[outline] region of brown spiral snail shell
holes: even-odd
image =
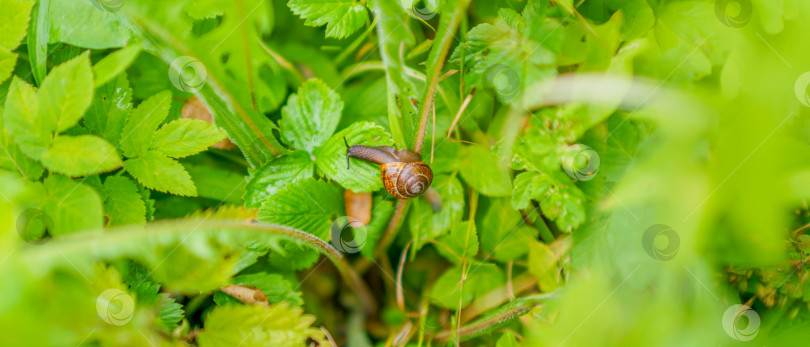
[[[422,195],[429,187],[432,182],[433,176],[431,168],[423,162],[420,154],[406,149],[399,149],[389,146],[371,146],[355,145],[349,146],[347,140],[343,138],[347,148],[347,169],[349,165],[349,158],[355,158],[380,165],[381,169],[381,176],[386,190],[393,196],[399,199],[410,199]]]

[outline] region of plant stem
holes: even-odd
[[[428,69],[426,86],[420,107],[420,121],[414,146],[414,151],[418,153],[421,152],[428,121],[429,111],[433,105],[436,90],[441,72],[456,30],[462,19],[466,14],[466,10],[470,0],[460,0],[458,1],[449,1],[444,5],[444,9],[452,9],[452,12],[446,12],[442,15],[439,27],[430,52],[427,62]]]
[[[555,292],[538,295],[530,298],[516,299],[510,307],[490,316],[485,317],[476,321],[458,328],[458,341],[477,336],[477,334],[484,332],[511,319],[519,316],[527,312],[533,308],[540,305],[543,299],[551,298],[555,296]],[[457,332],[451,329],[445,330],[433,336],[432,339],[445,344]]]
[[[365,312],[370,315],[378,309],[369,289],[339,251],[326,242],[315,236],[300,230],[280,225],[258,224],[232,220],[216,220],[193,218],[192,219],[172,220],[150,223],[145,226],[129,226],[78,233],[52,240],[46,244],[26,249],[24,254],[25,264],[59,264],[61,257],[79,256],[90,257],[94,260],[111,259],[129,255],[125,250],[118,253],[110,250],[119,249],[148,240],[165,240],[172,235],[189,235],[196,232],[251,232],[260,235],[270,234],[291,241],[303,244],[326,256],[336,267],[353,292],[357,295]]]

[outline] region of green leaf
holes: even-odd
[[[277,158],[271,161],[252,173],[246,187],[246,193],[244,198],[246,206],[253,207],[257,207],[266,199],[291,182],[312,177],[314,170],[314,163],[311,158],[310,154],[304,151],[296,151]]]
[[[53,138],[53,133],[57,124],[50,119],[39,116],[39,105],[35,89],[29,84],[14,76],[11,83],[10,89],[5,102],[4,119],[5,127],[24,153],[35,159],[39,159],[50,145]]]
[[[104,190],[105,196],[104,207],[105,215],[110,226],[140,223],[145,223],[146,207],[139,193],[137,185],[127,177],[117,176],[109,176],[104,182]]]
[[[124,168],[140,183],[148,188],[162,192],[166,192],[182,196],[197,196],[197,189],[189,174],[180,163],[173,159],[169,158],[158,152],[154,151],[149,151],[136,158],[129,159],[124,162]]]
[[[557,222],[561,230],[571,232],[585,221],[585,208],[583,204],[585,197],[581,190],[563,173],[555,171],[550,174],[539,172],[523,172],[517,176],[514,183],[515,191],[512,200],[512,204],[515,209],[523,209],[528,207],[531,200],[537,201],[546,217]]]
[[[106,56],[93,66],[94,80],[94,84],[97,88],[107,83],[125,70],[134,62],[141,50],[141,46],[136,44],[119,50]]]
[[[483,219],[481,231],[481,242],[484,252],[492,255],[494,259],[501,261],[506,261],[518,259],[524,256],[528,251],[528,243],[537,237],[538,230],[529,226],[525,225],[522,217],[518,211],[512,208],[508,198],[493,200]]]
[[[23,153],[5,126],[4,123],[3,109],[0,107],[0,167],[13,171],[19,172],[23,178],[31,180],[37,180],[42,174],[44,170],[40,163]]]
[[[409,215],[409,222],[411,234],[416,241],[413,248],[418,249],[423,246],[425,241],[434,239],[450,229],[453,225],[461,220],[464,206],[464,196],[461,184],[455,176],[441,175],[435,176],[431,186],[441,196],[442,202],[441,210],[437,213],[434,212],[430,204],[423,198],[414,199],[411,212]]]
[[[44,186],[47,191],[48,197],[43,206],[43,210],[53,221],[53,230],[49,230],[52,236],[59,236],[79,231],[97,229],[101,228],[103,219],[102,210],[102,202],[97,192],[89,186],[75,182],[67,177],[56,175],[52,175],[44,180]]]
[[[261,222],[285,225],[306,231],[325,240],[329,240],[329,232],[332,219],[343,214],[343,193],[338,187],[328,182],[308,178],[296,182],[290,183],[266,200],[260,208],[257,220]]]
[[[556,264],[558,257],[547,245],[540,242],[535,241],[529,243],[529,272],[538,279],[538,283],[542,291],[547,292],[551,291],[557,288],[560,281],[558,269],[554,265]]]
[[[289,0],[287,4],[294,13],[304,19],[306,19],[305,24],[311,26],[319,26],[326,25],[326,37],[339,38],[345,38],[352,34],[364,26],[368,20],[368,13],[366,9],[360,2],[347,0]]]
[[[158,151],[170,157],[176,158],[180,158],[195,154],[205,150],[210,146],[220,141],[225,138],[225,134],[212,124],[201,120],[184,118],[172,121],[164,125],[155,133],[150,149]]]
[[[461,265],[447,269],[435,282],[430,292],[430,296],[434,299],[437,306],[453,310],[459,309],[459,303],[462,309],[476,298],[487,293],[493,289],[501,285],[504,281],[504,275],[498,267],[492,264],[480,264],[473,264],[464,272]]]
[[[281,135],[285,142],[298,149],[306,150],[311,153],[325,142],[334,132],[339,122],[343,105],[338,94],[325,85],[321,80],[311,79],[300,86],[297,93],[290,96],[286,105],[282,109],[282,118],[279,124]]]
[[[88,130],[97,135],[103,137],[109,142],[115,144],[119,144],[122,136],[122,132],[132,108],[131,100],[133,92],[129,84],[126,74],[120,74],[111,83],[107,83],[97,88],[94,94],[94,99],[83,120],[83,124]]]
[[[373,1],[375,15],[378,21],[377,32],[379,39],[380,56],[383,62],[386,75],[388,122],[393,138],[398,148],[408,148],[415,141],[418,124],[418,108],[413,105],[411,100],[417,100],[418,96],[414,83],[406,73],[407,65],[400,56],[400,47],[408,48],[413,45],[415,40],[414,35],[410,30],[408,25],[402,25],[408,21],[407,15],[398,4],[392,1]]]
[[[29,20],[29,16],[31,9],[34,4],[32,1],[16,0],[0,0],[0,6],[4,9],[0,14],[0,33],[3,33],[0,37],[0,47],[10,51],[18,47],[25,36]]]
[[[492,152],[482,146],[475,145],[466,147],[460,165],[459,171],[462,177],[471,187],[485,195],[494,196],[510,196],[512,192],[511,178],[509,176],[509,165],[508,161],[499,160]]]
[[[35,4],[32,12],[27,41],[29,60],[36,85],[41,85],[41,84],[47,73],[47,61],[49,37],[50,25],[50,0],[38,0]]]
[[[344,136],[349,145],[359,144],[369,146],[391,145],[392,141],[389,135],[385,133],[383,128],[367,122],[357,122],[337,133],[328,140],[325,145],[314,153],[317,167],[328,178],[337,182],[345,188],[358,192],[369,192],[379,190],[382,186],[379,166],[356,159],[350,159],[350,168],[346,168],[346,161],[347,149],[344,142]]]
[[[435,245],[438,252],[447,259],[456,264],[466,257],[471,258],[478,254],[479,246],[479,242],[475,224],[468,221],[464,221],[455,225],[449,233],[438,239]]]
[[[501,101],[508,102],[517,102],[526,88],[539,81],[556,75],[555,62],[555,55],[539,43],[524,36],[525,25],[522,17],[510,10],[500,10],[498,19],[495,24],[486,23],[477,25],[467,33],[467,41],[464,50],[464,68],[470,70],[469,86],[484,84],[493,89]],[[450,59],[457,61],[462,57],[461,48],[457,48]]]
[[[156,318],[159,323],[159,325],[165,332],[171,332],[179,326],[180,321],[184,318],[185,314],[183,310],[183,305],[176,302],[176,300],[165,293],[160,293],[156,308],[158,312]]]
[[[249,347],[267,345],[267,341],[273,341],[273,346],[286,347],[305,346],[309,337],[319,343],[325,343],[325,338],[321,331],[310,326],[315,322],[315,317],[303,314],[303,309],[282,303],[277,303],[268,308],[262,306],[246,305],[227,305],[214,308],[205,320],[204,328],[197,337],[197,341],[201,347],[235,346],[239,345]]]
[[[64,42],[75,46],[94,49],[121,47],[130,39],[130,30],[120,22],[119,18],[113,13],[95,5],[90,1],[58,0],[50,0],[50,12],[59,16],[52,16],[51,20],[50,35],[51,43]]]
[[[167,5],[160,2],[145,2],[132,6],[123,6],[122,11],[144,41],[160,45],[165,63],[175,67],[187,66],[177,72],[175,80],[181,90],[187,81],[196,82],[191,91],[207,105],[217,125],[226,131],[230,140],[239,147],[251,167],[258,167],[287,151],[274,137],[273,130],[278,128],[262,113],[274,111],[283,101],[287,90],[276,60],[261,47],[260,40],[270,35],[274,17],[268,2],[257,0],[248,0],[244,2],[219,1],[214,4],[205,3],[201,13],[207,16],[220,15],[217,20],[204,23],[205,29],[192,35],[192,27],[203,22],[192,23],[190,15],[193,3]],[[167,74],[159,69],[166,69],[162,63],[160,68],[145,66],[140,70],[160,80],[163,86],[171,86]],[[204,72],[207,77],[201,87],[195,78]],[[141,55],[144,61],[150,60],[151,55]],[[248,92],[243,92],[248,85]]]
[[[85,176],[110,171],[121,167],[122,163],[119,155],[115,148],[103,139],[94,135],[68,136],[64,135],[56,138],[50,147],[41,157],[42,164],[49,170],[71,177]]]
[[[497,341],[495,347],[519,347],[519,345],[514,333],[510,331],[504,332]]]
[[[92,101],[93,89],[93,76],[91,70],[89,52],[83,54],[53,68],[43,81],[38,93],[38,97],[40,108],[40,116],[56,124],[56,132],[61,132],[70,128],[77,124],[82,117]]]
[[[34,2],[30,1],[14,0],[0,0],[0,7],[4,10],[0,14],[0,83],[4,82],[11,74],[16,64],[17,54],[13,52],[20,44],[27,31],[29,19],[29,15]]]
[[[242,205],[242,197],[245,193],[245,187],[246,183],[244,175],[233,171],[205,166],[184,164],[185,168],[190,175],[197,188],[198,196],[219,201]]]
[[[544,197],[547,193],[550,182],[547,175],[536,172],[523,172],[515,177],[514,184],[515,190],[512,197],[512,206],[516,209],[524,209],[528,207],[531,200],[537,197]]]
[[[167,91],[163,91],[152,96],[144,101],[132,112],[123,129],[121,137],[121,149],[124,155],[131,158],[147,152],[151,144],[157,128],[165,119],[168,115],[171,102],[171,92]]]
[[[0,48],[0,83],[4,82],[12,73],[15,67],[17,59],[17,55],[14,53],[8,51],[4,48]]]

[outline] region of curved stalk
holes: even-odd
[[[138,250],[131,247],[147,240],[159,240],[166,242],[167,238],[175,237],[181,243],[193,233],[211,233],[213,238],[217,233],[236,232],[248,233],[260,239],[274,243],[281,239],[303,244],[324,255],[333,263],[354,293],[356,293],[366,313],[376,312],[376,304],[369,289],[339,251],[318,237],[296,229],[280,225],[258,224],[234,220],[184,219],[150,223],[144,226],[129,226],[85,232],[54,239],[43,245],[31,246],[23,251],[24,263],[38,265],[59,263],[63,258],[83,257],[95,260],[107,260],[135,254]]]

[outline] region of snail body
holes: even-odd
[[[380,165],[382,181],[386,190],[393,196],[399,199],[411,199],[424,193],[432,183],[433,175],[431,168],[423,162],[420,154],[406,149],[399,149],[389,146],[369,146],[357,145],[349,146],[346,141],[347,151],[347,169],[349,165],[349,158],[355,158]]]

